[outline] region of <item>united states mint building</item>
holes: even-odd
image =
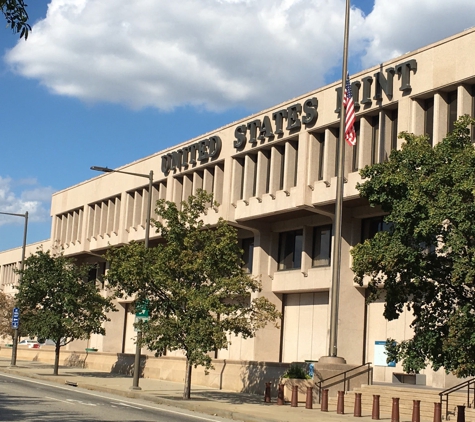
[[[262,295],[270,299],[282,311],[283,319],[280,329],[270,325],[248,341],[233,336],[228,350],[219,350],[216,354],[217,361],[299,362],[318,359],[328,354],[331,292],[331,259],[332,229],[336,195],[336,164],[341,82],[331,84],[122,167],[118,170],[143,174],[154,172],[153,190],[149,191],[147,179],[118,173],[91,174],[93,178],[53,194],[51,205],[52,226],[50,240],[27,246],[27,256],[39,246],[76,257],[79,261],[97,264],[92,276],[103,289],[102,278],[108,265],[101,257],[109,247],[144,240],[148,197],[181,203],[200,188],[212,193],[219,206],[208,209],[202,219],[212,226],[222,217],[238,229],[247,270],[262,281]],[[433,145],[440,142],[459,115],[468,114],[474,116],[475,56],[471,53],[475,44],[475,29],[470,30],[350,76],[356,111],[357,147],[345,146],[345,175],[342,230],[341,276],[338,327],[338,355],[354,366],[372,361],[374,369],[374,380],[391,382],[392,372],[401,372],[402,368],[388,366],[383,356],[384,341],[389,337],[401,340],[411,337],[411,316],[405,313],[396,321],[387,322],[383,317],[383,302],[365,304],[366,289],[352,282],[350,248],[384,228],[381,212],[359,197],[356,185],[360,181],[359,168],[386,160],[392,149],[400,148],[399,131],[428,134]],[[101,353],[135,353],[134,315],[129,312],[130,303],[118,300],[119,312],[111,313],[105,336],[94,336],[86,342],[76,342],[66,346],[72,351],[94,346]],[[11,294],[17,277],[13,271],[21,259],[21,248],[0,253],[0,288]],[[448,386],[453,380],[443,372],[425,369],[426,385]],[[160,240],[152,227],[150,241],[152,247]],[[108,165],[106,157],[90,164]],[[181,355],[169,353],[164,359]]]

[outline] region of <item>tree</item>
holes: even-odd
[[[1,10],[7,22],[7,27],[9,26],[13,31],[15,33],[19,33],[21,38],[25,37],[25,41],[28,37],[29,31],[31,31],[31,27],[28,23],[28,15],[26,9],[27,6],[24,2],[24,0],[0,0],[0,4]]]
[[[14,306],[14,302],[13,297],[8,295],[3,292],[0,292],[0,337],[13,337],[13,330],[11,325],[12,323],[12,315]]]
[[[210,352],[229,347],[228,333],[240,334],[244,338],[250,338],[269,321],[276,321],[280,316],[273,304],[266,299],[252,294],[260,291],[260,282],[243,272],[241,258],[242,252],[239,248],[236,229],[220,219],[215,228],[206,227],[201,218],[211,201],[211,196],[201,191],[181,204],[181,211],[174,202],[157,201],[157,214],[163,218],[164,224],[156,222],[157,230],[164,242],[155,247],[146,250],[142,244],[134,243],[109,251],[106,257],[111,265],[107,277],[109,284],[116,287],[123,294],[136,295],[136,303],[148,303],[149,321],[141,325],[144,343],[159,356],[167,350],[182,350],[187,358],[183,399],[190,399],[190,393],[192,366],[204,365],[207,370],[213,367]]]
[[[355,280],[361,284],[365,276],[370,278],[369,288],[372,300],[384,291],[385,297],[384,316],[389,320],[397,319],[405,307],[412,312],[414,336],[398,344],[389,338],[388,360],[402,360],[405,371],[416,372],[430,364],[436,370],[442,367],[458,376],[475,376],[475,314],[473,308],[475,288],[475,150],[471,141],[469,128],[475,121],[467,116],[462,116],[444,140],[432,148],[427,138],[406,133],[400,134],[405,140],[401,150],[392,152],[388,161],[364,168],[361,172],[364,182],[358,186],[361,196],[367,198],[372,206],[380,206],[386,214],[385,221],[390,224],[390,229],[376,234],[374,238],[356,246],[352,251]]]
[[[90,267],[86,265],[76,265],[73,260],[62,255],[53,255],[48,251],[39,250],[34,254],[30,255],[25,261],[25,266],[21,274],[21,280],[16,298],[18,306],[21,311],[21,321],[22,331],[39,338],[52,339],[55,344],[55,354],[54,375],[58,375],[60,348],[76,339],[88,339],[92,333],[99,334],[106,334],[102,324],[108,320],[106,313],[115,309],[111,297],[103,297],[96,286],[95,281],[88,281],[88,274]]]

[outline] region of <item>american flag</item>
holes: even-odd
[[[349,74],[347,74],[345,90],[344,94],[343,103],[346,111],[345,120],[345,139],[347,143],[351,146],[356,146],[356,133],[354,128],[355,120],[355,113],[354,104],[349,77]]]

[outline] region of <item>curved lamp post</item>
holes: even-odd
[[[28,213],[27,211],[23,214],[3,212],[0,212],[0,215],[6,215],[22,217],[25,219],[23,240],[22,249],[22,255],[20,265],[20,271],[18,283],[21,284],[22,272],[24,268],[25,255],[26,251],[27,230],[28,224]],[[12,351],[11,364],[10,366],[16,366],[17,351],[18,341],[18,327],[14,328],[13,326],[14,331]]]
[[[149,180],[149,191],[147,209],[147,213],[145,229],[145,248],[149,247],[150,228],[151,218],[152,195],[153,181],[153,171],[150,171],[148,175],[147,174],[137,173],[111,169],[106,167],[92,166],[91,170],[103,172],[108,173],[120,173],[128,175],[146,178]],[[141,387],[139,385],[140,363],[141,346],[140,345],[142,337],[141,331],[137,331],[136,347],[134,369],[133,380],[133,384],[131,389],[136,390],[141,390]]]

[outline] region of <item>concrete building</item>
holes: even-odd
[[[331,245],[336,186],[336,161],[339,126],[338,108],[340,91],[339,81],[120,168],[123,171],[146,174],[153,170],[155,174],[153,188],[149,193],[147,179],[116,173],[103,174],[54,194],[51,206],[52,224],[50,240],[44,242],[44,248],[60,251],[86,262],[97,263],[97,279],[106,271],[106,263],[98,257],[110,246],[144,240],[147,198],[151,195],[153,201],[162,198],[179,203],[201,188],[213,193],[219,206],[211,209],[202,218],[213,226],[220,216],[238,228],[247,268],[262,281],[262,294],[276,304],[283,314],[281,329],[269,326],[252,339],[233,338],[229,350],[220,350],[217,358],[244,361],[286,362],[316,360],[328,353],[328,344],[331,278]],[[375,381],[391,381],[392,373],[402,369],[388,367],[382,355],[386,338],[405,339],[410,337],[410,315],[403,314],[397,321],[388,322],[382,317],[383,302],[365,304],[365,288],[354,284],[349,250],[356,244],[382,228],[381,213],[359,197],[356,185],[360,180],[358,170],[369,164],[385,161],[392,149],[400,147],[399,131],[429,135],[433,144],[440,142],[459,115],[474,113],[475,57],[469,53],[475,44],[475,28],[454,36],[351,76],[357,118],[356,129],[358,139],[356,147],[346,147],[342,237],[340,308],[338,327],[338,354],[354,365],[373,362]],[[128,312],[129,302],[119,302],[119,312],[113,313],[104,337],[94,336],[87,344],[105,352],[134,353],[133,315]],[[15,279],[12,269],[21,258],[20,248],[0,253],[0,288],[10,292]],[[426,369],[427,385],[443,386],[454,382],[443,373]],[[151,230],[151,246],[157,241],[157,235]],[[38,245],[29,245],[27,253],[33,252]],[[77,342],[69,348],[85,347]],[[107,165],[107,161],[90,164]]]

